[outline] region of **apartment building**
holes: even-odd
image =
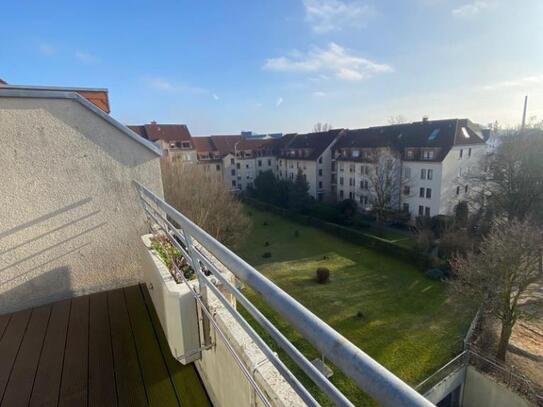
[[[287,134],[281,140],[278,148],[279,152],[277,157],[278,163],[277,176],[282,179],[294,180],[298,172],[301,171],[309,185],[309,194],[319,201],[333,200],[332,192],[332,148],[344,131],[343,129],[337,129],[324,132],[320,132],[303,134]]]
[[[196,150],[193,144],[190,132],[187,126],[183,124],[160,124],[153,120],[151,123],[142,125],[128,125],[127,127],[144,138],[158,145],[163,151],[163,159],[168,160],[174,163],[194,163],[197,161]]]
[[[391,183],[385,188],[390,195],[390,208],[409,212],[413,217],[422,216],[432,216],[452,213],[456,205],[461,201],[469,199],[473,191],[469,180],[480,171],[481,161],[487,151],[483,133],[479,126],[466,119],[432,120],[425,119],[418,122],[348,131],[333,149],[337,168],[337,199],[355,198],[362,209],[368,210],[373,207],[376,197],[376,189],[383,187],[382,183]],[[380,173],[381,177],[376,177],[376,173]]]

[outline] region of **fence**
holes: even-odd
[[[208,274],[216,278],[224,289],[228,290],[256,321],[304,372],[337,406],[352,406],[351,402],[267,319],[260,312],[246,297],[227,280],[214,263],[215,258],[227,269],[261,296],[269,306],[277,312],[311,344],[365,392],[383,406],[432,406],[430,402],[362,351],[283,291],[252,267],[197,226],[191,221],[142,185],[135,183],[143,207],[150,221],[157,225],[173,245],[189,263],[199,280],[198,289],[189,286],[205,317],[203,345],[208,341],[210,325],[215,328],[222,340],[228,341],[214,320],[207,303],[207,290],[211,291],[244,329],[308,406],[320,405],[263,340],[209,279]],[[271,406],[270,402],[252,378],[251,374],[241,360],[238,364],[264,405]],[[176,275],[186,282],[184,275],[173,262],[173,267]],[[230,347],[232,354],[236,357],[234,349]]]

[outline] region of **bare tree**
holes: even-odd
[[[376,151],[369,155],[369,159],[372,163],[369,175],[369,186],[371,195],[372,207],[375,213],[378,222],[382,222],[386,212],[392,210],[399,210],[401,189],[406,186],[408,181],[402,179],[400,160],[389,151]]]
[[[328,131],[332,129],[332,125],[329,123],[323,122],[325,123],[317,122],[313,127],[313,132],[324,132]]]
[[[521,314],[518,301],[527,293],[531,286],[542,282],[543,278],[542,261],[543,239],[541,231],[530,223],[525,221],[521,222],[517,220],[507,221],[503,220],[494,224],[488,236],[483,239],[478,251],[471,251],[466,255],[457,255],[451,262],[454,277],[451,283],[452,294],[464,304],[471,302],[478,305],[483,304],[484,310],[499,319],[501,323],[501,331],[497,351],[497,358],[505,360],[508,343],[514,326]]]
[[[228,189],[221,178],[206,173],[200,165],[178,165],[164,160],[162,164],[162,172],[165,197],[168,202],[222,243],[230,247],[237,247],[246,235],[251,224],[250,219],[244,214],[242,205]]]
[[[476,205],[485,210],[492,210],[498,216],[503,216],[509,219],[517,219],[522,220],[530,218],[543,224],[543,159],[543,131],[535,129],[519,134],[503,137],[495,153],[489,156],[486,161],[481,175],[473,179],[474,190],[478,193],[472,197]]]
[[[393,115],[388,118],[388,124],[392,125],[397,124],[403,124],[408,122],[407,118],[404,116],[400,114],[396,115]]]

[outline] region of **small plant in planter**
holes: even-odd
[[[322,284],[329,282],[330,272],[328,268],[324,267],[318,267],[316,271],[316,277],[317,283]]]
[[[170,271],[178,284],[182,281],[180,276],[175,274],[176,272],[173,266],[174,262],[177,267],[183,274],[187,280],[191,280],[195,278],[195,273],[179,250],[178,251],[164,235],[157,235],[152,238],[151,243],[151,247],[158,255],[162,261]]]
[[[268,258],[272,257],[272,253],[270,252],[267,252],[263,253],[262,257],[264,258]]]
[[[270,245],[269,241],[265,241],[264,246],[267,247]]]

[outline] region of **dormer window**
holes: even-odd
[[[360,151],[358,150],[353,150],[352,153],[352,157],[354,158],[358,158],[360,155]]]
[[[186,148],[187,149],[191,147],[191,146],[190,142],[182,142],[181,145],[182,148]]]
[[[416,152],[412,149],[407,149],[406,153],[407,159],[414,159],[415,153]]]
[[[434,150],[423,150],[422,155],[422,159],[425,160],[432,160],[435,158],[435,154]]]

